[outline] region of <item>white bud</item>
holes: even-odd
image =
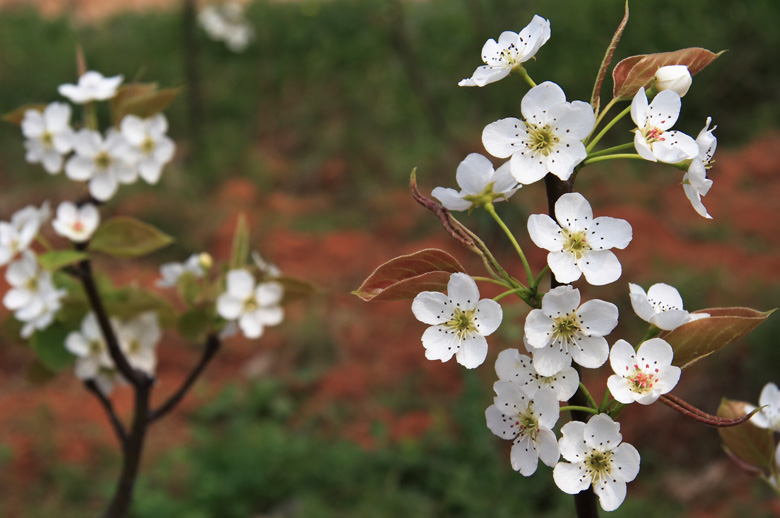
[[[692,83],[692,77],[686,65],[673,65],[661,67],[657,71],[655,77],[655,84],[658,91],[671,90],[677,93],[682,97],[687,93]]]

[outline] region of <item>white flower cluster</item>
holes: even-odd
[[[65,346],[68,351],[76,356],[75,373],[79,379],[94,381],[103,394],[108,395],[116,382],[123,380],[110,355],[106,342],[95,313],[89,312],[82,321],[80,331],[73,331],[66,337]],[[118,340],[121,351],[131,366],[153,377],[157,363],[156,348],[162,334],[156,313],[152,312],[145,312],[126,322],[111,318],[110,324]]]
[[[244,5],[236,2],[227,2],[220,4],[209,4],[202,8],[198,15],[198,20],[201,26],[210,38],[215,41],[223,41],[232,52],[242,52],[247,48],[254,35],[254,29],[247,19]]]
[[[82,128],[75,132],[70,123],[72,112],[70,105],[58,101],[48,105],[43,111],[27,110],[21,123],[22,132],[25,137],[26,160],[31,163],[41,163],[48,173],[57,174],[64,169],[66,176],[74,181],[87,182],[91,196],[101,202],[112,198],[121,184],[132,184],[140,177],[150,184],[158,183],[163,167],[174,157],[175,145],[167,135],[167,121],[164,115],[158,114],[144,120],[134,115],[126,115],[121,121],[118,128],[111,128],[103,135],[94,128]],[[77,85],[67,84],[59,86],[59,92],[75,104],[84,104],[107,100],[114,97],[123,78],[119,76],[105,78],[99,72],[89,71],[80,78]]]

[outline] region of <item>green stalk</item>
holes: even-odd
[[[627,159],[646,160],[638,154],[633,154],[615,154],[602,156],[598,156],[586,159],[583,163],[583,165],[590,165],[590,164],[604,161],[620,159]]]
[[[533,88],[533,87],[537,86],[535,82],[530,77],[525,68],[521,65],[513,67],[512,72],[519,76],[525,81]]]
[[[630,142],[595,152],[589,154],[586,158],[590,158],[609,154],[634,148],[634,143]]]
[[[589,153],[607,132],[621,119],[630,112],[631,106],[628,106],[622,111],[601,130],[591,142],[587,145],[586,150]]]
[[[600,412],[596,409],[592,408],[583,406],[571,405],[560,407],[560,412],[569,411],[577,411],[589,413],[595,415]]]
[[[526,272],[529,285],[533,286],[535,281],[529,264],[520,246],[514,237],[512,233],[498,215],[492,203],[489,202],[484,205],[485,210],[491,215],[496,222],[502,229],[511,241],[523,264]]]

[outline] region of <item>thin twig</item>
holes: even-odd
[[[128,438],[124,427],[116,414],[112,403],[100,389],[94,379],[89,379],[84,382],[86,388],[95,395],[107,414],[117,437],[123,450],[126,448]]]
[[[729,427],[739,425],[749,420],[759,409],[757,409],[747,415],[736,418],[725,418],[709,414],[677,397],[669,394],[661,395],[659,400],[671,408],[691,419],[712,427]]]

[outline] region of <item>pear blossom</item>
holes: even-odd
[[[81,380],[95,380],[102,393],[109,394],[118,375],[101,330],[94,312],[90,312],[82,319],[80,331],[74,331],[68,334],[65,340],[65,347],[69,352],[77,357],[75,368],[75,375]],[[113,329],[119,329],[120,323],[114,319],[110,319]]]
[[[259,252],[255,251],[251,252],[251,257],[255,265],[258,269],[265,277],[270,278],[275,278],[281,276],[281,271],[276,265],[271,263],[267,261],[261,256]]]
[[[78,208],[74,203],[65,201],[58,206],[56,217],[53,221],[52,225],[56,233],[77,243],[81,243],[87,241],[99,226],[100,218],[97,208],[92,203],[86,203]]]
[[[692,83],[692,77],[686,65],[669,65],[658,69],[654,77],[656,89],[660,91],[670,90],[675,92],[681,97],[685,96],[689,89]]]
[[[69,105],[64,103],[55,102],[50,104],[41,112],[37,110],[26,110],[21,125],[22,132],[25,137],[26,159],[30,163],[41,163],[46,171],[51,174],[55,174],[61,171],[63,163],[63,157],[73,149],[73,131],[70,125],[71,109]]]
[[[631,304],[638,317],[663,330],[670,331],[686,323],[704,318],[711,316],[706,313],[693,313],[683,310],[683,302],[678,290],[668,284],[658,283],[651,286],[647,293],[638,285],[629,282]]]
[[[511,31],[505,31],[500,36],[498,42],[492,38],[487,41],[482,49],[482,59],[485,64],[477,68],[471,78],[464,79],[459,82],[459,86],[478,86],[482,87],[490,83],[496,82],[508,76],[512,70],[533,57],[542,45],[550,39],[550,22],[536,14],[532,20],[519,34]]]
[[[494,332],[500,324],[503,316],[501,306],[491,299],[479,299],[479,292],[475,281],[466,273],[454,273],[450,277],[446,294],[428,291],[419,293],[413,301],[412,310],[417,319],[431,326],[422,334],[422,341],[427,359],[447,361],[455,355],[458,363],[468,368],[475,368],[483,363],[487,354],[487,342],[485,338]]]
[[[622,268],[615,254],[608,249],[615,248],[624,249],[632,239],[632,229],[628,221],[609,217],[599,217],[594,219],[591,207],[587,200],[579,193],[565,193],[555,202],[555,214],[557,222],[547,215],[543,214],[530,215],[528,222],[528,231],[533,242],[538,246],[549,251],[547,259],[550,268],[558,281],[562,283],[571,283],[584,274],[586,281],[593,285],[606,285],[618,279],[622,272]]]
[[[272,326],[281,323],[283,316],[283,310],[280,305],[283,293],[282,285],[274,281],[257,283],[251,273],[242,269],[228,271],[226,280],[227,290],[217,298],[217,311],[219,315],[227,320],[237,320],[240,328],[247,338],[257,338],[261,336],[265,326]]]
[[[149,184],[156,184],[160,178],[163,168],[173,157],[175,150],[175,146],[172,140],[165,135],[168,127],[167,120],[163,114],[158,114],[147,119],[142,119],[134,115],[128,115],[123,118],[120,125],[122,135],[130,145],[136,167],[140,176]]]
[[[515,193],[521,187],[511,174],[509,161],[494,171],[492,163],[481,154],[473,153],[466,157],[458,166],[456,174],[457,183],[461,188],[460,192],[450,188],[437,187],[433,189],[432,195],[440,201],[445,208],[455,211],[468,210],[488,202],[499,201],[506,199]]]
[[[200,25],[211,39],[215,41],[223,41],[232,52],[240,52],[246,49],[254,34],[254,29],[246,18],[243,4],[235,2],[227,2],[220,5],[207,5],[199,12],[198,19]]]
[[[27,250],[38,234],[41,226],[50,218],[51,211],[47,200],[38,210],[33,206],[27,206],[12,215],[10,222],[0,222],[0,266],[5,265],[20,253]]]
[[[45,329],[51,324],[55,315],[61,307],[61,299],[65,294],[65,290],[60,290],[55,287],[50,273],[41,270],[33,253],[28,250],[22,253],[21,259],[10,264],[7,268],[5,278],[11,288],[4,296],[3,303],[9,310],[13,311],[16,319],[25,323],[21,331],[21,336],[28,339],[35,330]]]
[[[690,165],[682,180],[682,185],[685,193],[697,213],[705,218],[712,219],[712,217],[702,203],[701,198],[707,194],[713,183],[706,175],[707,169],[711,167],[712,159],[717,146],[717,139],[712,133],[718,126],[709,129],[712,120],[708,116],[705,126],[698,135],[696,141],[699,151],[698,156],[692,160]]]
[[[579,377],[576,370],[571,365],[550,376],[543,376],[538,373],[531,357],[520,353],[519,349],[506,349],[499,354],[495,363],[495,369],[499,379],[513,382],[522,385],[531,396],[538,390],[544,387],[550,388],[556,396],[558,401],[566,401],[574,395],[579,386]],[[530,345],[525,347],[531,349]]]
[[[162,264],[160,268],[161,278],[156,283],[158,287],[172,287],[177,285],[180,278],[186,274],[192,275],[200,279],[204,274],[204,256],[209,254],[192,254],[184,263],[172,262]]]
[[[614,344],[610,353],[610,364],[615,373],[608,378],[607,385],[614,398],[621,403],[628,404],[636,401],[644,406],[656,401],[661,395],[669,392],[676,386],[681,374],[681,368],[671,365],[673,358],[673,349],[665,340],[658,338],[652,338],[642,343],[636,351],[633,346],[626,341],[621,339]]]
[[[487,408],[485,414],[488,427],[495,435],[514,442],[510,454],[512,468],[528,478],[537,470],[539,458],[546,465],[554,467],[559,458],[559,452],[556,437],[552,430],[559,417],[559,404],[551,388],[544,387],[530,394],[527,388],[513,382],[498,380],[494,385],[495,394],[494,404]]]
[[[510,166],[512,175],[521,184],[531,184],[543,178],[547,173],[551,173],[563,180],[568,180],[576,166],[586,158],[587,152],[582,140],[589,135],[595,124],[595,115],[590,104],[580,101],[566,102],[565,92],[556,84],[548,81],[530,89],[521,102],[521,112],[525,120],[514,118],[505,118],[492,123],[484,128],[482,136],[483,145],[490,154],[499,158],[511,157]]]
[[[85,128],[77,133],[74,141],[75,155],[70,158],[66,164],[65,171],[68,178],[77,181],[89,181],[89,191],[94,198],[100,201],[105,201],[111,198],[116,193],[119,183],[132,184],[137,178],[137,170],[128,162],[129,154],[128,144],[122,134],[110,129],[105,139],[97,132]]]
[[[605,363],[609,355],[609,347],[604,336],[610,333],[618,324],[618,308],[614,304],[596,299],[588,301],[580,306],[580,292],[568,284],[551,290],[542,298],[542,308],[532,310],[527,317],[524,328],[528,346],[533,355],[534,367],[541,376],[553,376],[572,364],[572,360],[585,368],[597,368]]]
[[[679,94],[672,90],[665,90],[658,93],[649,105],[644,88],[640,88],[634,96],[631,106],[631,116],[637,127],[634,140],[635,147],[639,155],[646,160],[657,161],[674,164],[697,157],[699,153],[699,149],[694,138],[676,130],[668,131],[678,119],[681,106],[681,99]]]
[[[119,75],[111,77],[104,77],[101,73],[94,71],[88,71],[79,78],[77,85],[69,84],[60,85],[58,89],[59,93],[74,103],[79,104],[84,104],[93,101],[100,101],[109,99],[115,96],[118,87],[123,80],[123,76]]]
[[[157,361],[155,349],[161,337],[161,331],[156,313],[149,311],[141,314],[129,321],[120,323],[115,327],[119,343],[122,350],[131,366],[153,376],[155,371]]]
[[[750,418],[751,423],[760,428],[769,429],[780,432],[780,390],[775,383],[769,383],[764,386],[761,392],[759,399],[759,407],[763,407]],[[752,412],[757,407],[750,405],[745,406],[746,413]]]
[[[635,479],[639,471],[640,459],[638,451],[629,443],[621,443],[620,424],[613,421],[607,414],[599,414],[592,417],[587,423],[572,421],[564,425],[561,430],[562,436],[558,442],[561,455],[566,462],[561,461],[554,467],[553,476],[556,485],[566,494],[577,494],[591,486],[598,497],[601,507],[606,511],[613,511],[621,505],[626,495],[626,484]]]

